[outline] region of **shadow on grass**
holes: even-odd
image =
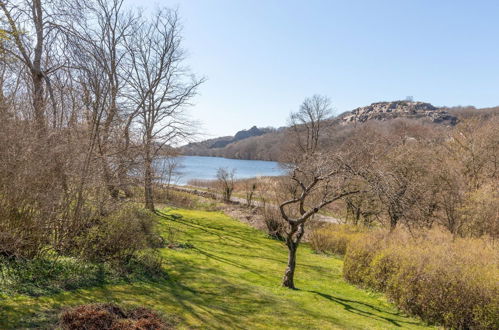
[[[305,291],[321,296],[329,301],[342,306],[345,311],[367,318],[384,321],[396,327],[401,327],[404,325],[416,325],[420,323],[404,320],[404,316],[398,313],[394,313],[366,303],[361,301],[345,299],[316,291]],[[267,240],[272,248],[276,247],[276,241],[264,238],[251,238],[252,233],[248,229],[235,226],[230,228],[230,233],[225,232],[221,233],[219,231],[224,230],[223,227],[214,228],[208,224],[193,223],[191,219],[184,218],[180,216],[173,217],[168,214],[161,214],[161,216],[186,226],[189,226],[220,238],[219,249],[221,245],[233,246],[227,240],[227,236],[232,237],[234,242],[238,243],[241,240],[249,241],[253,243]],[[251,267],[244,263],[236,262],[236,260],[256,259],[260,259],[281,265],[286,263],[286,261],[259,254],[245,253],[239,253],[232,251],[223,251],[223,256],[215,254],[210,251],[196,247],[196,251],[210,259],[251,272],[263,279],[268,279],[261,270]],[[299,267],[306,267],[313,271],[323,273],[327,271],[327,267],[306,262],[305,264],[300,263]],[[284,245],[283,247],[283,255],[286,253]],[[334,305],[329,308],[335,308]],[[318,315],[319,318],[324,316]]]
[[[230,263],[234,266],[251,271],[244,263],[238,264],[233,260],[241,260],[256,259],[265,260],[272,263],[285,266],[287,263],[287,249],[283,242],[263,235],[255,238],[255,230],[249,227],[247,228],[239,226],[222,226],[220,229],[205,223],[201,224],[196,223],[191,219],[185,218],[181,215],[165,213],[158,211],[157,214],[162,218],[193,229],[218,237],[217,248],[219,252],[225,256],[233,256],[232,260],[201,249],[197,248],[200,253],[212,259],[229,264]],[[327,272],[331,270],[326,267],[303,260],[299,262],[299,266],[318,272]],[[256,253],[251,249],[257,249],[262,250],[262,248],[268,248],[272,250],[272,255],[275,256],[281,254],[280,258],[276,257],[272,257],[263,253]],[[240,251],[251,251],[248,253],[237,253],[233,251],[221,250],[222,245],[234,248]],[[251,243],[251,245],[243,245],[240,241]],[[184,233],[187,235],[196,238],[192,233]],[[262,277],[261,272],[252,272]]]
[[[55,315],[64,307],[96,302],[113,302],[124,305],[145,306],[168,315],[178,315],[180,323],[192,328],[235,329],[260,328],[278,328],[282,326],[299,325],[308,326],[329,324],[347,328],[356,322],[372,319],[380,323],[382,327],[399,327],[418,324],[397,313],[354,299],[344,299],[324,293],[321,285],[307,287],[310,291],[290,292],[277,287],[281,272],[276,276],[276,269],[285,263],[285,259],[280,260],[275,251],[281,247],[274,241],[261,236],[253,229],[236,223],[232,225],[227,221],[216,222],[206,218],[184,217],[158,211],[159,218],[174,222],[176,227],[185,228],[185,234],[195,238],[199,245],[185,251],[166,252],[168,278],[157,281],[145,281],[97,287],[26,300],[0,301],[0,329],[12,324],[19,328],[35,328],[48,322],[45,313]],[[324,270],[318,260],[313,258],[300,267],[312,267],[307,269],[317,279],[324,275]],[[242,241],[257,245],[259,250],[246,250]],[[245,271],[258,277],[243,278]],[[347,320],[349,313],[360,319]],[[284,256],[286,252],[284,244],[280,253]],[[9,324],[8,317],[15,318]],[[244,273],[237,271],[233,267],[241,269]],[[332,310],[342,313],[327,313]],[[215,262],[205,262],[209,259]]]
[[[167,284],[169,290],[176,299],[176,303],[185,311],[188,311],[191,316],[202,322],[202,326],[218,328],[222,325],[227,328],[240,329],[246,328],[244,319],[263,308],[274,305],[276,301],[272,296],[265,294],[251,286],[241,285],[228,281],[232,274],[219,268],[214,267],[199,269],[199,265],[182,261],[174,262],[174,268],[179,271],[182,275]],[[221,261],[237,267],[242,266],[228,261]],[[200,250],[196,251],[205,254]]]
[[[93,288],[89,290],[79,290],[72,292],[70,296],[65,294],[52,296],[40,297],[36,304],[16,304],[0,307],[0,328],[50,328],[63,308],[71,306],[97,302],[114,302],[120,304],[130,302],[134,305],[143,305],[166,314],[180,314],[180,323],[194,324],[198,327],[205,328],[216,328],[247,329],[245,319],[258,312],[263,308],[274,306],[277,302],[272,296],[264,293],[250,286],[238,285],[227,280],[231,274],[217,268],[199,269],[199,265],[184,260],[170,261],[174,269],[181,274],[162,281],[134,283],[124,286],[105,286]],[[3,316],[8,318],[14,316],[19,317],[14,327],[2,322]]]
[[[207,234],[216,236],[222,240],[227,240],[238,243],[244,241],[253,245],[265,246],[269,247],[274,246],[275,240],[268,239],[262,235],[261,237],[254,237],[256,230],[250,227],[246,228],[238,225],[233,226],[229,225],[222,226],[218,225],[205,223],[201,224],[197,223],[192,219],[185,218],[181,215],[172,213],[165,213],[160,210],[156,211],[156,215],[163,219],[176,222],[177,223],[203,232]]]
[[[347,311],[361,316],[378,320],[383,320],[388,322],[397,327],[402,327],[401,323],[415,325],[419,324],[418,322],[414,322],[402,320],[399,320],[392,318],[397,316],[404,317],[399,313],[394,313],[360,301],[353,300],[336,297],[331,295],[315,291],[306,291],[308,292],[316,294],[330,301],[340,305]],[[388,317],[371,312],[354,306],[355,305],[360,305],[367,309],[370,309],[379,313],[387,314],[392,315],[392,317]]]
[[[266,279],[266,277],[262,275],[262,272],[256,271],[252,268],[242,263],[238,263],[233,260],[226,258],[221,257],[198,248],[194,248],[196,251],[205,256],[209,258],[226,264],[232,266],[245,270],[254,274],[262,278],[262,279]]]

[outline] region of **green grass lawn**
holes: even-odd
[[[38,297],[18,296],[14,297],[0,296],[0,329],[34,327],[52,318],[54,314],[64,306],[96,302],[115,302],[127,306],[144,305],[168,315],[176,315],[179,321],[179,328],[248,329],[379,329],[426,328],[423,322],[402,314],[381,295],[359,289],[345,282],[341,274],[342,263],[341,259],[314,254],[305,244],[299,248],[296,278],[297,291],[280,287],[280,280],[286,264],[287,252],[283,243],[269,239],[261,232],[217,212],[182,210],[170,210],[159,217],[161,229],[166,233],[173,230],[178,242],[192,244],[190,248],[174,250],[166,248],[162,250],[169,279],[152,282],[136,282],[102,286]]]

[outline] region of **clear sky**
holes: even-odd
[[[189,55],[187,62],[196,74],[207,78],[191,112],[192,117],[200,122],[207,136],[233,135],[236,131],[253,126],[284,126],[290,112],[296,110],[304,98],[316,93],[328,95],[332,100],[336,114],[375,102],[403,99],[407,96],[439,106],[472,105],[483,107],[499,105],[499,0],[341,0],[326,0],[128,0],[132,4],[146,8],[158,6],[178,7],[184,27],[184,45]]]

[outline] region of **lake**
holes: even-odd
[[[184,156],[176,158],[181,164],[178,170],[180,174],[177,178],[172,180],[175,183],[181,185],[186,185],[190,179],[196,179],[211,180],[216,179],[216,173],[219,168],[236,169],[235,176],[238,179],[251,178],[261,176],[276,176],[283,175],[284,171],[277,162],[267,161],[230,159],[218,157],[192,156]],[[164,160],[159,160],[160,163],[166,161]]]

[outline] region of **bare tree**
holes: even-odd
[[[254,195],[257,189],[257,181],[255,180],[246,180],[244,184],[244,190],[245,188],[247,206],[250,207],[252,206]]]
[[[331,102],[328,97],[320,95],[313,95],[312,97],[306,98],[300,107],[299,111],[291,114],[290,123],[294,133],[295,143],[293,145],[299,149],[299,156],[313,154],[319,146],[319,135],[323,129],[324,120],[331,116],[332,111],[331,106]]]
[[[1,0],[0,9],[3,13],[8,27],[5,31],[13,47],[7,47],[3,50],[18,60],[24,67],[30,80],[29,87],[33,116],[38,134],[44,135],[47,128],[47,102],[49,97],[52,107],[52,120],[56,117],[56,106],[50,76],[63,67],[65,59],[59,48],[60,34],[59,23],[69,16],[55,2],[49,2],[42,4],[42,0],[25,1],[15,1]]]
[[[375,219],[378,219],[381,213],[381,209],[379,200],[376,195],[369,191],[370,192],[361,193],[345,197],[344,202],[345,200],[346,213],[345,220],[355,225],[359,225],[370,226]],[[359,186],[359,189],[366,189],[367,185],[363,184]]]
[[[124,0],[84,0],[80,1],[54,0],[0,0],[0,254],[33,258],[49,252],[67,255],[79,252],[77,241],[89,228],[121,210],[129,195],[125,189],[136,181],[139,166],[145,164],[149,187],[153,179],[152,163],[156,155],[168,145],[174,145],[192,126],[182,113],[201,81],[193,79],[182,63],[181,39],[175,11],[164,10],[151,20],[123,5]],[[122,220],[132,223],[135,217]],[[153,200],[149,193],[146,200]]]
[[[181,44],[182,39],[177,12],[169,9],[162,9],[151,19],[143,20],[127,45],[130,56],[130,64],[132,71],[128,79],[132,94],[131,99],[137,107],[142,143],[142,156],[144,164],[144,193],[145,205],[147,209],[154,210],[154,199],[153,192],[154,170],[153,163],[160,150],[166,146],[172,145],[192,134],[192,122],[185,116],[185,108],[196,94],[197,88],[204,80],[195,78],[183,64],[184,54]]]
[[[236,170],[234,169],[222,168],[222,167],[217,170],[217,181],[219,188],[222,192],[223,199],[226,201],[230,201],[234,189],[235,177]]]
[[[169,198],[170,196],[170,189],[171,185],[177,184],[182,174],[182,163],[180,159],[175,155],[169,155],[161,157],[159,168],[160,175],[162,182],[166,184],[166,197]]]
[[[90,125],[98,124],[95,137],[95,152],[100,162],[102,175],[109,193],[113,198],[117,198],[121,188],[127,196],[130,195],[126,183],[127,173],[133,158],[130,153],[131,145],[131,127],[138,112],[137,107],[129,103],[126,96],[128,92],[127,78],[130,74],[130,68],[127,62],[129,55],[126,45],[128,40],[138,26],[139,15],[123,8],[123,0],[106,1],[102,0],[89,1],[85,8],[87,14],[86,19],[76,20],[66,27],[66,33],[73,60],[73,65],[78,71],[76,78],[84,91],[84,102],[89,114],[94,114],[86,119]]]
[[[331,114],[330,102],[327,97],[315,95],[311,98],[306,99],[298,112],[291,115],[291,122],[295,139],[295,154],[293,163],[287,165],[291,167],[289,176],[292,197],[279,205],[281,216],[287,223],[289,228],[286,234],[286,243],[289,252],[287,265],[282,283],[283,287],[295,288],[294,277],[296,262],[296,252],[304,234],[306,222],[324,207],[342,198],[359,192],[358,188],[352,191],[349,181],[352,170],[343,160],[341,156],[321,151],[319,144],[320,136],[324,120]]]

